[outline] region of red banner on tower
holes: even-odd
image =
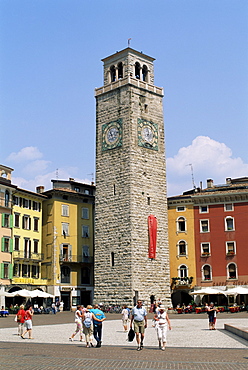
[[[149,258],[154,259],[156,258],[156,251],[157,233],[157,220],[155,216],[153,215],[149,215],[148,218],[148,223],[149,241]]]

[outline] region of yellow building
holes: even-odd
[[[22,288],[32,290],[38,288],[46,290],[46,285],[47,281],[41,278],[41,262],[43,258],[42,253],[42,202],[46,197],[40,194],[18,188],[16,188],[12,195],[13,234],[13,250],[12,254],[13,266],[13,271],[12,288],[16,285]]]
[[[181,195],[183,196],[169,197],[168,200],[168,227],[169,239],[170,261],[171,291],[172,289],[172,302],[174,307],[178,304],[188,303],[192,300],[188,294],[189,290],[196,284],[196,272],[195,253],[194,230],[194,214],[193,201],[190,195]]]
[[[94,229],[94,196],[95,188],[93,185],[83,184],[70,179],[68,181],[56,180],[52,180],[53,185],[53,189],[44,192],[48,199],[44,201],[43,218],[43,247],[44,259],[42,263],[42,276],[47,279],[48,285],[48,292],[54,295],[56,300],[63,301],[65,311],[79,304],[87,305],[91,303],[93,299],[93,261]]]

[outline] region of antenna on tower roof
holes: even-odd
[[[193,188],[196,189],[196,186],[194,182],[193,166],[192,164],[189,164],[185,166],[190,166],[191,168],[191,174],[192,180]]]
[[[130,43],[131,39],[130,37],[128,40],[128,47],[130,47]]]

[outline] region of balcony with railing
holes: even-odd
[[[27,260],[38,261],[42,261],[44,259],[44,255],[40,253],[36,253],[27,251],[13,251],[12,255],[14,260]]]
[[[94,262],[94,258],[92,256],[74,255],[68,255],[64,254],[59,256],[60,263],[81,263],[92,264]]]
[[[190,287],[193,281],[193,277],[173,277],[172,280],[172,288],[183,287],[191,288]]]

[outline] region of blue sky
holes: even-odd
[[[192,188],[191,168],[188,164],[192,164],[196,186],[212,177],[215,183],[223,183],[226,177],[248,176],[248,21],[248,2],[244,0],[141,0],[131,1],[107,0],[103,1],[73,0],[0,0],[1,19],[0,32],[0,118],[2,138],[0,148],[0,163],[14,168],[12,182],[24,188],[34,191],[36,186],[45,185],[46,189],[51,187],[50,180],[56,178],[56,169],[60,179],[74,178],[81,181],[90,181],[95,170],[95,107],[94,88],[103,86],[103,71],[101,59],[127,47],[127,39],[132,38],[131,47],[155,58],[155,84],[164,88],[164,116],[166,135],[168,195],[175,195]]]

